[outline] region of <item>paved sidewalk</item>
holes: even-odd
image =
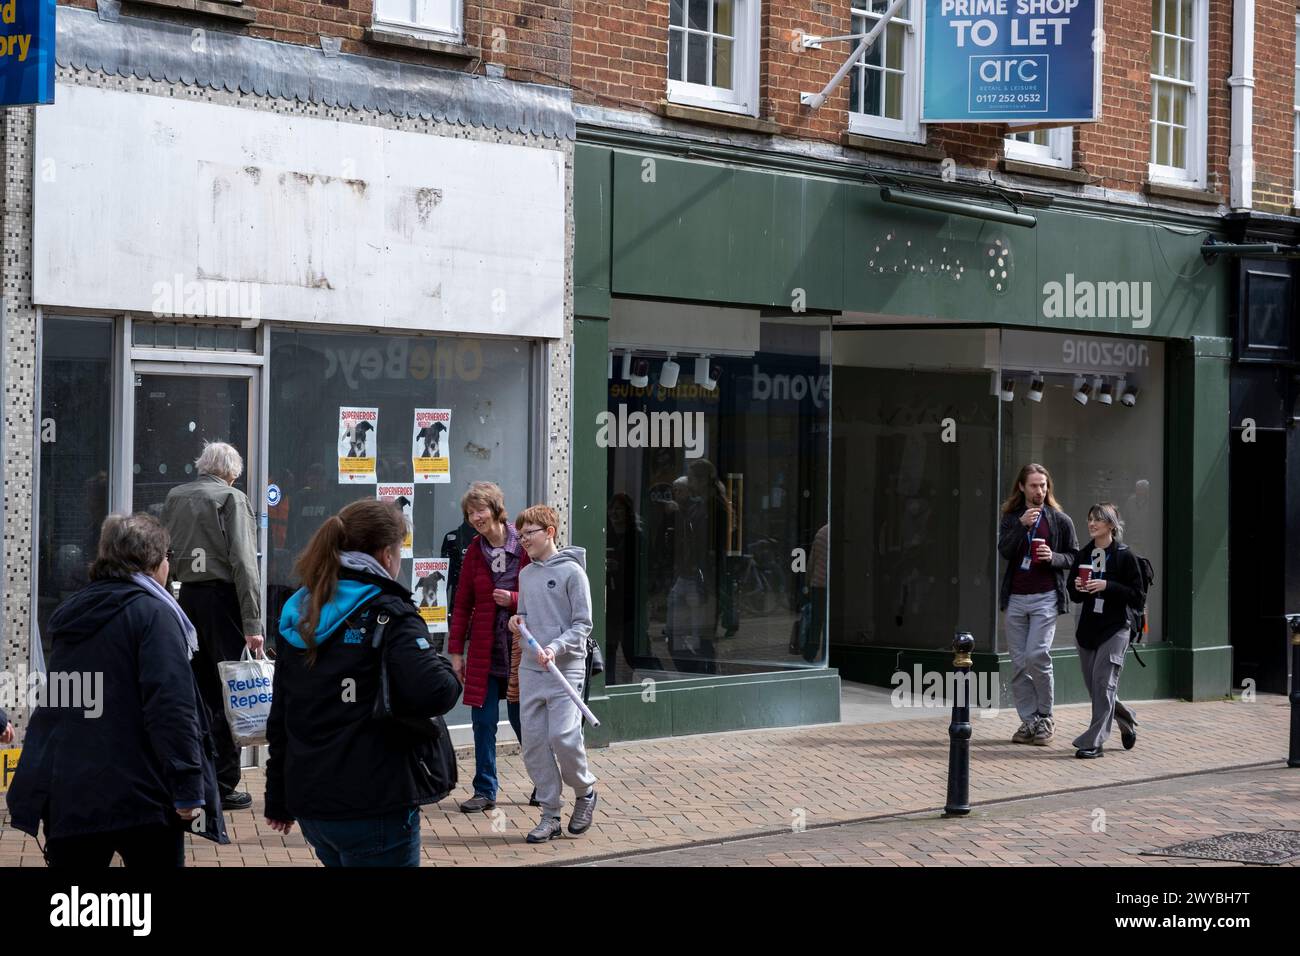
[[[865,725],[836,725],[698,736],[614,745],[590,754],[602,797],[594,826],[583,838],[563,838],[539,847],[522,842],[538,811],[526,806],[530,785],[518,755],[502,757],[498,769],[504,788],[495,814],[463,815],[455,807],[466,795],[473,762],[461,759],[461,790],[424,813],[423,854],[427,865],[508,865],[572,862],[766,832],[786,833],[797,820],[807,827],[941,807],[945,800],[948,713],[936,710],[933,718]],[[974,720],[971,800],[976,803],[1125,783],[1226,768],[1279,763],[1285,758],[1289,715],[1285,697],[1260,697],[1255,702],[1161,703],[1136,704],[1140,725],[1138,747],[1130,753],[1116,747],[1102,760],[1076,761],[1068,741],[1087,726],[1087,705],[1058,708],[1056,741],[1046,749],[1009,743],[1018,721],[1013,711]],[[255,810],[227,814],[232,844],[223,848],[191,837],[191,865],[215,866],[315,865],[314,856],[297,829],[286,839],[268,829],[260,816],[263,781],[259,770],[244,779],[255,798]],[[9,829],[5,815],[0,818],[0,866],[42,865],[36,842]]]
[[[961,819],[945,819],[935,812],[639,855],[595,863],[601,866],[1005,866],[1154,866],[1239,867],[1241,863],[1140,854],[1226,833],[1300,829],[1300,771],[1280,765],[1270,768],[1228,771],[993,804]],[[1300,861],[1280,865],[1300,867]]]

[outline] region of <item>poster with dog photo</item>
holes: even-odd
[[[446,596],[446,583],[451,559],[437,558],[426,558],[413,560],[412,598],[427,626],[430,633],[446,633],[448,629],[448,618]]]
[[[394,502],[400,505],[406,524],[406,534],[402,546],[401,555],[402,559],[409,559],[413,557],[413,514],[414,484],[387,484],[381,483],[377,485],[376,497],[380,500]]]
[[[378,408],[345,406],[340,408],[338,450],[339,484],[377,484],[377,472],[376,468],[378,437],[377,432]]]
[[[450,483],[450,409],[425,409],[417,408],[414,412],[413,441],[413,473],[415,483]]]

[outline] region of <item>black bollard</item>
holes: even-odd
[[[1291,675],[1289,699],[1291,706],[1291,712],[1288,766],[1293,768],[1300,767],[1300,614],[1287,614],[1286,619],[1291,631]]]
[[[969,632],[957,632],[953,642],[955,679],[954,684],[954,705],[949,729],[950,743],[947,798],[944,816],[958,816],[970,813],[969,793],[970,773],[970,740],[972,733],[970,717],[971,689],[970,685],[972,661],[970,654],[974,646],[974,638]]]

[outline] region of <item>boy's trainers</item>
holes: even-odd
[[[1040,717],[1035,725],[1032,742],[1034,745],[1043,746],[1048,745],[1054,736],[1054,722],[1052,717]]]
[[[1025,744],[1029,744],[1033,742],[1034,732],[1034,724],[1029,721],[1022,721],[1021,725],[1012,738],[1012,743]]]
[[[533,844],[546,842],[562,835],[563,830],[560,818],[544,815],[541,820],[529,833],[526,838],[526,842]]]
[[[574,810],[568,825],[568,833],[575,835],[579,835],[585,832],[591,825],[595,808],[598,800],[594,786],[588,795],[577,797]]]

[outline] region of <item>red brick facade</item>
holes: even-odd
[[[256,21],[247,27],[204,14],[179,13],[157,6],[125,0],[123,12],[312,46],[323,36],[343,38],[343,51],[482,73],[490,63],[505,69],[507,78],[573,87],[576,101],[617,109],[658,112],[666,98],[669,2],[662,0],[465,0],[465,56],[366,42],[373,0],[245,0],[244,7],[256,11]],[[1090,185],[1140,194],[1146,185],[1150,143],[1150,59],[1151,4],[1145,0],[1108,0],[1104,6],[1103,119],[1075,127],[1073,169],[1087,174]],[[852,32],[847,0],[770,0],[762,4],[758,118],[778,124],[780,137],[838,144],[848,127],[848,81],[843,82],[823,107],[815,112],[799,104],[800,93],[819,90],[850,51],[850,43],[828,43],[823,50],[794,51],[792,43],[799,31],[832,35]],[[1289,214],[1293,196],[1294,0],[1257,0],[1254,147],[1256,208]],[[1210,3],[1208,66],[1207,190],[1228,201],[1232,51],[1232,3]],[[1003,158],[1003,127],[998,125],[930,126],[926,143],[962,166],[997,169]],[[95,0],[67,0],[73,5],[93,8]]]

